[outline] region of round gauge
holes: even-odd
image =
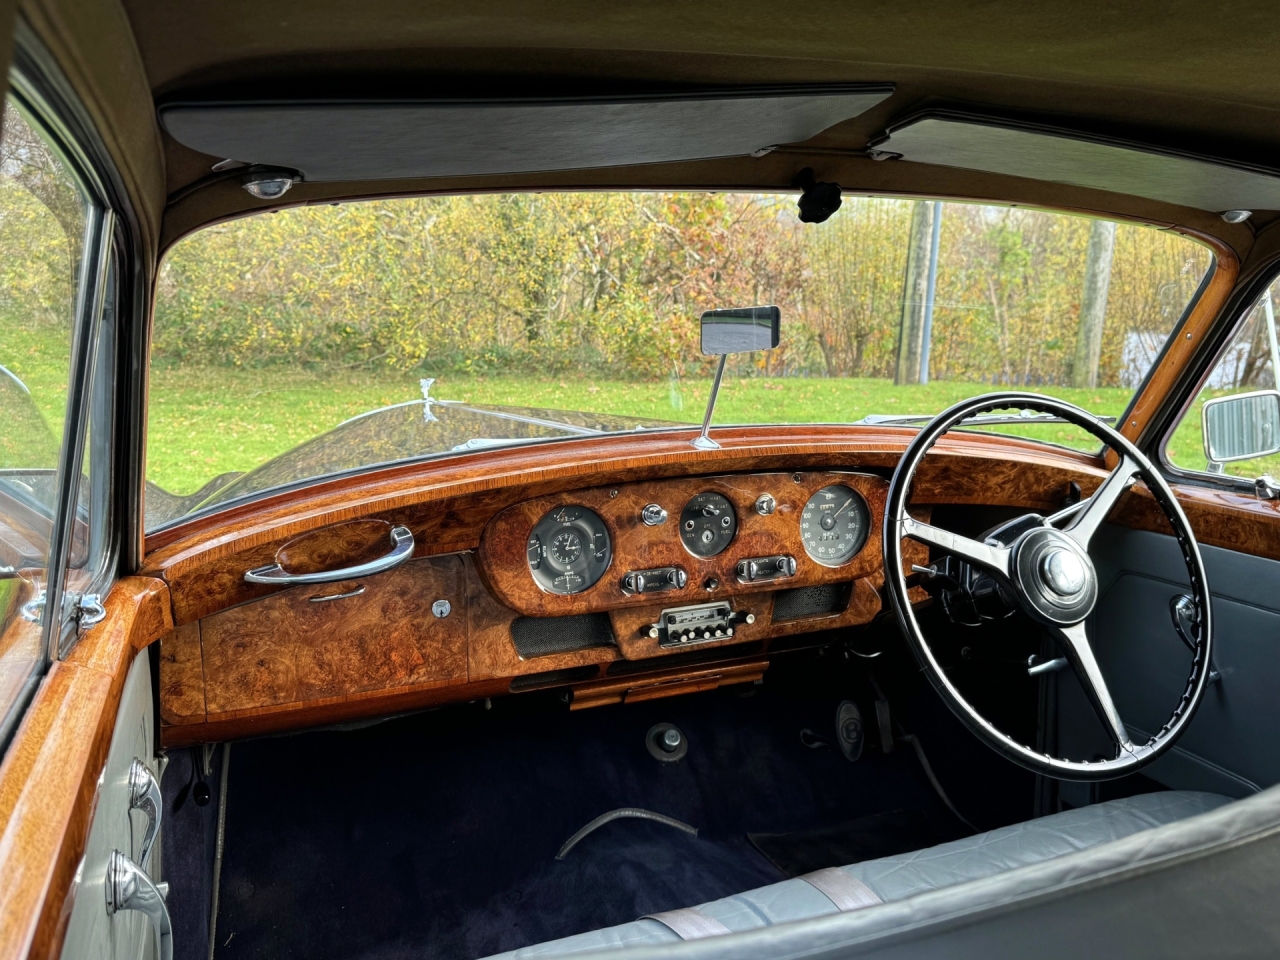
[[[607,529],[599,515],[584,506],[566,505],[552,510],[540,519],[530,534],[527,547],[527,558],[531,574],[540,587],[554,594],[574,594],[584,591],[599,581],[611,562],[611,543]]]
[[[704,492],[695,496],[685,505],[680,517],[680,535],[685,547],[694,555],[703,558],[715,556],[728,547],[736,532],[736,516],[729,500],[720,494],[713,492]]]
[[[800,528],[802,543],[808,555],[818,563],[828,566],[839,566],[849,561],[865,545],[870,525],[869,512],[865,501],[858,493],[843,485],[835,484],[819,489],[809,500],[801,513]]]

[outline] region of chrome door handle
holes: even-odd
[[[170,918],[161,892],[136,863],[116,849],[109,858],[105,883],[108,915],[113,915],[121,911],[132,910],[142,912],[151,920],[157,931],[159,960],[173,960],[172,929]]]
[[[162,797],[159,784],[149,769],[136,757],[132,762],[129,773],[130,809],[142,811],[148,818],[148,825],[138,855],[137,862],[146,867],[151,849],[157,835],[162,816]]]
[[[247,582],[274,585],[289,585],[329,583],[360,578],[389,570],[407,561],[413,554],[415,546],[412,532],[406,526],[396,525],[391,529],[392,551],[379,559],[363,564],[336,570],[304,574],[288,574],[276,563],[256,568],[246,572],[244,578]]]

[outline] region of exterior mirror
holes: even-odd
[[[1280,391],[1266,390],[1213,399],[1205,402],[1202,409],[1202,419],[1205,455],[1210,464],[1251,459],[1280,452]]]
[[[722,355],[755,351],[775,348],[779,345],[780,333],[780,309],[776,306],[757,306],[755,307],[724,309],[708,311],[701,315],[701,348],[704,355]]]

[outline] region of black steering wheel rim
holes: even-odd
[[[1019,392],[999,392],[972,398],[951,406],[926,425],[908,446],[891,479],[884,516],[883,543],[886,586],[900,626],[924,673],[952,712],[982,741],[1015,763],[1035,772],[1060,779],[1092,781],[1110,779],[1137,771],[1168,751],[1190,722],[1205,693],[1212,653],[1211,605],[1203,561],[1189,523],[1163,476],[1129,440],[1081,408],[1043,395]],[[981,715],[948,678],[923,635],[909,598],[902,546],[904,536],[925,542],[988,569],[1011,588],[1026,612],[1056,634],[1116,746],[1115,758],[1092,761],[1067,760],[1039,752],[1002,732]],[[1009,408],[1028,409],[1057,416],[1093,434],[1118,455],[1119,464],[1061,531],[1047,525],[1024,535],[1011,545],[974,542],[915,520],[907,512],[912,483],[921,462],[939,438],[966,419],[990,411]],[[1096,598],[1096,575],[1087,556],[1089,541],[1125,489],[1140,476],[1170,522],[1187,566],[1194,606],[1192,667],[1188,683],[1166,724],[1145,744],[1133,744],[1111,701],[1084,628]],[[1028,535],[1051,543],[1034,545],[1043,560],[1045,550],[1085,555],[1085,575],[1093,577],[1094,594],[1083,616],[1071,622],[1084,603],[1071,604],[1034,580],[1021,552]],[[1040,593],[1063,603],[1046,603]],[[1074,561],[1066,557],[1058,566],[1070,566]]]

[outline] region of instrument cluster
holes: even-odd
[[[818,567],[835,571],[847,566],[864,550],[873,526],[872,509],[863,493],[878,489],[884,481],[865,475],[815,474],[772,474],[753,477],[717,478],[698,489],[695,481],[659,481],[639,488],[654,498],[643,505],[638,495],[621,499],[615,488],[604,499],[597,490],[577,501],[565,500],[540,513],[527,537],[526,557],[529,574],[542,592],[572,596],[588,591],[605,577],[619,550],[614,537],[623,530],[629,542],[615,579],[622,596],[684,590],[691,584],[713,593],[727,572],[738,585],[786,580],[797,576],[797,547]],[[810,574],[825,582],[834,579],[809,566]],[[674,554],[667,545],[675,540],[681,548]],[[674,503],[670,494],[690,490]],[[729,552],[728,564],[717,559]]]

